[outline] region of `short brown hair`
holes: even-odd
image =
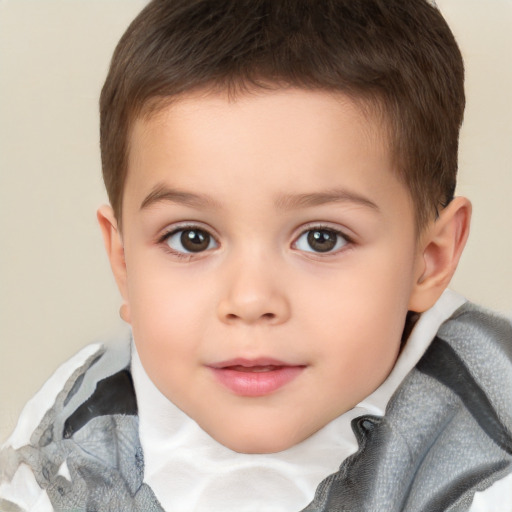
[[[462,121],[465,102],[463,61],[453,35],[439,11],[426,0],[152,0],[134,20],[118,43],[100,99],[100,136],[104,182],[117,219],[121,221],[123,189],[127,170],[128,137],[133,120],[147,112],[149,105],[156,109],[162,100],[200,89],[226,90],[233,94],[254,87],[280,87],[293,86],[342,92],[383,113],[390,136],[390,146],[399,177],[408,188],[415,205],[417,226],[421,227],[453,198],[456,180],[459,131]]]

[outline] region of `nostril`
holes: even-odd
[[[289,305],[285,298],[277,294],[272,297],[269,292],[264,294],[247,293],[243,294],[235,294],[227,297],[220,300],[217,309],[218,318],[223,322],[227,322],[234,325],[240,323],[249,324],[258,323],[271,325],[276,325],[286,321],[290,314]]]
[[[261,315],[258,317],[254,317],[253,321],[258,319],[258,318],[266,320],[273,320],[276,318],[276,314],[272,313],[268,312],[270,313],[265,313]],[[230,313],[226,315],[226,319],[231,321],[243,318],[243,316],[232,313]]]

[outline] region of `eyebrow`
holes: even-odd
[[[148,194],[142,202],[140,208],[141,210],[146,209],[157,203],[164,202],[171,202],[181,204],[195,208],[220,208],[220,204],[212,198],[206,195],[198,194],[170,188],[163,184],[159,184],[154,187],[152,191]]]
[[[278,210],[289,210],[312,207],[332,203],[355,203],[377,211],[381,211],[375,202],[357,193],[344,189],[334,189],[320,192],[297,194],[284,194],[280,195],[276,198],[275,205]],[[181,204],[195,208],[201,208],[220,209],[221,205],[218,201],[207,195],[193,193],[171,188],[163,184],[158,184],[153,189],[145,198],[141,204],[140,209],[146,209],[155,204],[161,202],[171,202]]]
[[[379,212],[380,210],[376,203],[361,195],[352,191],[344,189],[334,189],[315,193],[293,194],[286,194],[279,196],[276,202],[276,208],[283,210],[287,210],[311,207],[332,203],[355,203],[369,208]]]

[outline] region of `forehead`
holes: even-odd
[[[355,100],[339,92],[288,88],[275,90],[255,89],[232,96],[226,91],[214,92],[205,90],[168,98],[150,103],[132,123],[129,133],[128,157],[129,162],[154,149],[156,141],[168,143],[169,149],[189,149],[183,142],[191,142],[191,134],[199,142],[213,146],[221,141],[222,135],[227,135],[232,141],[232,151],[236,152],[236,142],[245,139],[251,139],[254,146],[264,142],[269,150],[275,150],[281,147],[298,146],[306,140],[311,149],[314,145],[326,150],[333,141],[338,145],[341,137],[347,139],[348,133],[340,133],[340,120],[351,127],[351,138],[357,138],[360,146],[364,144],[388,152],[386,125],[378,109],[361,100]],[[274,137],[274,143],[269,147],[267,137],[269,125],[281,136]]]
[[[269,91],[252,91],[232,99],[225,93],[200,92],[182,96],[165,103],[152,115],[138,118],[133,125],[130,137],[128,173],[126,187],[127,195],[136,195],[140,204],[148,193],[163,182],[172,186],[176,183],[190,190],[207,188],[223,202],[234,188],[226,187],[226,183],[238,183],[242,186],[235,192],[239,197],[245,193],[250,197],[253,184],[263,193],[272,193],[279,188],[301,193],[330,187],[333,176],[344,176],[347,187],[370,193],[398,185],[385,128],[381,118],[365,105],[342,94],[323,91],[311,91],[291,88]],[[261,186],[261,182],[268,183],[268,187]]]

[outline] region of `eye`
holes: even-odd
[[[172,250],[178,253],[199,253],[217,247],[218,245],[214,238],[206,231],[199,228],[192,227],[188,228],[176,230],[167,235],[163,240]]]
[[[334,252],[340,249],[348,243],[349,243],[348,239],[341,233],[335,230],[324,228],[313,228],[302,233],[294,244],[296,248],[302,251],[321,253]]]

